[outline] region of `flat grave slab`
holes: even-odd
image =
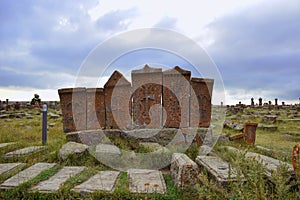
[[[121,155],[121,151],[120,150],[117,146],[109,144],[98,144],[96,147],[96,153],[101,154],[106,154],[117,155]]]
[[[103,171],[99,172],[86,181],[81,184],[74,187],[75,188],[71,190],[73,191],[83,193],[90,193],[94,192],[99,191],[113,192],[114,191],[117,179],[120,174],[120,172],[118,171]]]
[[[17,150],[10,152],[7,153],[2,157],[7,158],[18,157],[27,155],[37,152],[41,151],[47,148],[45,147],[47,146],[29,146],[31,147],[26,147],[22,149]]]
[[[270,177],[273,172],[277,172],[277,171],[280,166],[284,166],[287,167],[288,172],[293,172],[293,168],[291,164],[275,159],[264,155],[252,152],[247,152],[245,156],[247,158],[252,158],[257,161],[261,163],[266,169],[267,170],[266,174]]]
[[[129,188],[130,192],[137,193],[156,193],[165,194],[166,192],[166,186],[161,172],[157,170],[139,169],[130,169],[127,171],[129,182],[130,180]]]
[[[238,177],[237,173],[234,167],[230,166],[230,164],[219,157],[213,156],[198,156],[196,159],[196,163],[199,165],[200,169],[205,171],[208,172],[211,177],[220,184],[220,185],[225,186],[231,181],[235,181],[239,178]]]
[[[82,166],[67,166],[69,167],[64,167],[51,177],[47,180],[43,181],[39,183],[30,190],[34,191],[38,191],[43,193],[47,193],[54,192],[60,189],[60,188],[67,180],[83,171],[86,167]]]
[[[19,168],[21,168],[26,165],[23,163],[3,163],[5,164],[0,164],[0,175],[11,172],[13,170]]]
[[[14,142],[10,142],[8,143],[0,143],[0,148],[3,148],[10,145],[15,144]]]
[[[16,187],[23,183],[28,181],[32,179],[42,172],[43,171],[51,168],[55,166],[57,164],[55,163],[37,163],[32,166],[20,172],[14,176],[8,179],[3,183],[0,186],[2,188],[7,188]]]

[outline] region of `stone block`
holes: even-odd
[[[190,92],[190,82],[191,72],[184,70],[177,66],[172,69],[164,71],[163,74],[163,106],[166,111],[162,121],[165,121],[164,127],[177,128],[181,127],[182,128],[189,127],[189,116],[190,108],[189,104]]]
[[[147,128],[158,128],[162,126],[162,115],[163,113],[161,108],[163,95],[162,97],[163,88],[162,83],[163,83],[162,72],[162,68],[152,68],[146,65],[142,69],[138,70],[133,70],[131,74],[132,76],[132,84],[133,90],[132,99],[133,107],[132,107],[134,126],[144,126]],[[152,110],[152,117],[150,115]]]
[[[198,183],[198,167],[196,163],[190,159],[187,155],[179,153],[174,153],[172,156],[171,168],[170,169],[172,178],[175,186],[178,188],[183,189],[181,188],[191,187]]]
[[[60,99],[60,103],[62,111],[63,125],[64,132],[70,132],[78,130],[86,130],[86,88],[67,88],[63,89],[59,89],[58,91]]]
[[[83,144],[74,142],[69,142],[65,144],[64,144],[60,150],[59,151],[59,158],[63,160],[67,159],[69,155],[78,155],[83,154],[87,149],[88,151],[88,145]]]
[[[99,191],[103,191],[112,193],[114,191],[116,184],[117,179],[120,174],[120,172],[116,171],[103,171],[99,172],[90,178],[86,181],[81,184],[74,187],[75,188],[71,190],[73,191],[83,193],[90,193]]]
[[[9,173],[14,170],[17,169],[24,167],[26,165],[23,163],[2,163],[4,164],[0,164],[0,175]]]
[[[86,91],[87,112],[87,130],[98,129],[105,128],[105,109],[104,92],[103,88],[88,88]]]
[[[127,172],[128,178],[130,183],[129,184],[129,188],[130,192],[137,193],[156,193],[165,194],[166,192],[166,185],[161,172],[157,170],[137,169],[129,169]]]
[[[191,99],[190,126],[193,127],[209,127],[211,119],[211,100],[214,81],[213,79],[196,78],[192,78],[191,81]]]
[[[273,158],[260,154],[251,152],[247,152],[245,155],[246,158],[252,159],[260,163],[264,166],[266,170],[266,174],[267,176],[271,176],[272,173],[276,173],[279,167],[283,166],[287,168],[288,172],[292,173],[293,171],[293,166],[290,164]]]
[[[55,192],[61,188],[66,181],[74,176],[75,176],[84,170],[87,167],[79,166],[81,167],[75,166],[69,167],[68,165],[68,167],[64,167],[51,177],[48,179],[39,183],[30,190],[33,191],[40,191],[38,192],[44,193]]]
[[[131,83],[127,81],[125,77],[119,72],[115,71],[104,86],[105,107],[106,115],[106,128],[112,129],[116,129],[118,128],[123,130],[129,128],[131,128],[132,124],[131,119],[131,112],[130,107]]]
[[[3,158],[11,158],[23,156],[30,155],[30,154],[38,152],[43,150],[47,148],[46,146],[29,146],[31,147],[27,147],[22,149],[17,150],[7,153],[4,155],[3,154]]]
[[[0,185],[1,188],[10,188],[19,186],[19,185],[28,181],[32,179],[42,172],[43,171],[51,168],[55,166],[57,164],[53,163],[37,163],[32,166],[22,171],[10,178]]]
[[[200,171],[203,171],[209,174],[209,176],[221,186],[226,186],[230,183],[228,182],[237,181],[238,177],[237,170],[233,167],[227,162],[216,156],[198,156],[196,159],[196,163],[199,165]]]

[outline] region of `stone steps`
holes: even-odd
[[[234,168],[227,162],[216,156],[198,156],[195,163],[184,154],[175,154],[173,156],[171,168],[171,175],[176,187],[179,189],[185,186],[194,185],[199,182],[198,175],[199,171],[212,177],[220,186],[225,186],[232,181],[243,180],[243,176],[237,174]],[[145,193],[143,194],[156,193],[165,194],[167,191],[165,181],[161,172],[157,170],[141,169],[128,169],[127,174],[129,182],[129,191],[133,193]],[[74,186],[70,191],[81,193],[90,193],[98,191],[108,192],[112,193],[115,189],[120,173],[119,171],[100,171],[90,177],[82,183]],[[37,183],[30,188],[28,192],[53,193],[63,188],[65,182],[71,178],[77,176],[82,172],[88,169],[84,166],[64,166],[53,175],[47,179]],[[13,189],[33,179],[46,170],[48,170],[56,166],[56,163],[37,163],[23,170],[6,180],[0,185],[0,189]],[[266,175],[270,176],[272,172],[276,172],[278,167],[287,164],[283,162],[257,153],[247,152],[245,156],[262,163],[266,170]],[[24,167],[25,163],[4,163],[0,165],[0,175],[6,177],[16,170]],[[234,151],[237,153],[242,153],[242,151],[232,147],[225,147],[229,150]],[[287,165],[288,171],[292,170],[291,165]],[[190,181],[192,177],[194,181]]]
[[[161,172],[157,170],[135,169],[128,169],[128,178],[130,182],[129,190],[134,193],[157,193],[166,194],[166,185]],[[81,193],[90,193],[98,191],[103,191],[112,193],[114,191],[120,172],[118,171],[99,171],[99,172],[80,184],[75,186],[71,191]],[[71,178],[79,175],[82,171],[86,170],[86,166],[65,166],[49,178],[38,183],[29,189],[29,192],[52,193],[57,191],[62,188],[65,182]],[[0,185],[0,189],[8,190],[9,189],[13,189],[35,178],[44,171],[54,167],[57,163],[36,163],[11,177],[6,180]],[[0,174],[9,173],[14,169],[24,167],[25,163],[6,163],[4,164],[0,164]]]
[[[9,152],[2,156],[4,158],[12,158],[24,156],[33,154],[34,153],[44,150],[48,147],[45,146],[29,146],[31,147],[27,147],[20,149],[10,152]]]

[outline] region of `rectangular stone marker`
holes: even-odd
[[[6,163],[4,164],[0,164],[0,175],[11,172],[13,170],[19,168],[21,168],[26,165],[23,163]]]
[[[57,164],[55,163],[36,163],[36,164],[20,172],[14,176],[10,178],[0,185],[1,188],[5,188],[16,187],[23,183],[28,181],[32,179],[42,172],[43,171],[51,168],[55,166]]]
[[[215,180],[221,185],[224,186],[228,185],[228,183],[232,181],[236,181],[238,177],[236,171],[231,165],[220,158],[215,156],[199,156],[196,158],[196,162],[199,166],[201,170],[204,170],[208,172],[212,177]]]
[[[198,167],[196,163],[190,159],[187,155],[180,153],[174,153],[172,156],[171,170],[170,168],[172,178],[174,183],[176,187],[181,188],[194,186],[198,181]]]
[[[270,177],[273,172],[275,172],[275,174],[280,166],[284,166],[287,167],[288,171],[289,172],[293,172],[293,168],[291,164],[275,159],[267,156],[256,153],[251,152],[247,152],[245,156],[247,158],[252,158],[257,161],[261,163],[266,169],[266,175]]]
[[[130,192],[137,193],[156,193],[165,194],[166,192],[166,186],[161,172],[157,170],[139,169],[130,169],[126,172],[128,173],[128,178],[130,182],[129,187]]]
[[[98,191],[102,191],[113,192],[115,188],[116,182],[117,179],[120,173],[121,172],[115,171],[101,171],[83,183],[79,185],[78,185],[71,190],[73,191],[83,193],[90,193]]]
[[[11,152],[7,153],[3,156],[3,158],[7,158],[18,157],[28,155],[32,153],[42,151],[44,149],[46,149],[46,146],[31,146],[29,147],[28,147],[21,149]]]
[[[60,189],[60,188],[67,180],[83,171],[86,167],[81,166],[79,167],[64,167],[54,175],[47,180],[41,182],[37,185],[32,188],[33,191],[37,190],[40,192],[48,193],[49,192],[54,192]]]
[[[0,148],[3,148],[10,145],[15,144],[12,142],[8,143],[0,143]]]

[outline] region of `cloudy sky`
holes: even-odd
[[[191,39],[204,49],[216,65],[223,79],[226,97],[224,101],[228,104],[238,103],[238,101],[249,104],[251,96],[257,100],[261,96],[265,102],[278,97],[279,101],[298,102],[300,95],[300,0],[249,0],[175,1],[131,1],[127,0],[117,1],[107,0],[103,1],[91,0],[86,1],[60,0],[47,1],[43,0],[24,0],[20,1],[0,0],[0,18],[1,22],[0,31],[0,100],[8,99],[13,100],[30,100],[35,92],[41,95],[42,100],[58,100],[57,88],[73,87],[81,65],[90,53],[100,44],[114,36],[124,32],[142,28],[161,28],[177,32]],[[125,74],[133,67],[147,63],[147,58],[153,57],[160,58],[164,64],[170,67],[177,65],[172,57],[164,54],[158,56],[156,52],[147,51],[147,53],[135,53],[123,60],[121,64],[115,63],[116,68]],[[135,61],[140,61],[132,66],[133,55]],[[215,99],[215,104],[224,99]]]

